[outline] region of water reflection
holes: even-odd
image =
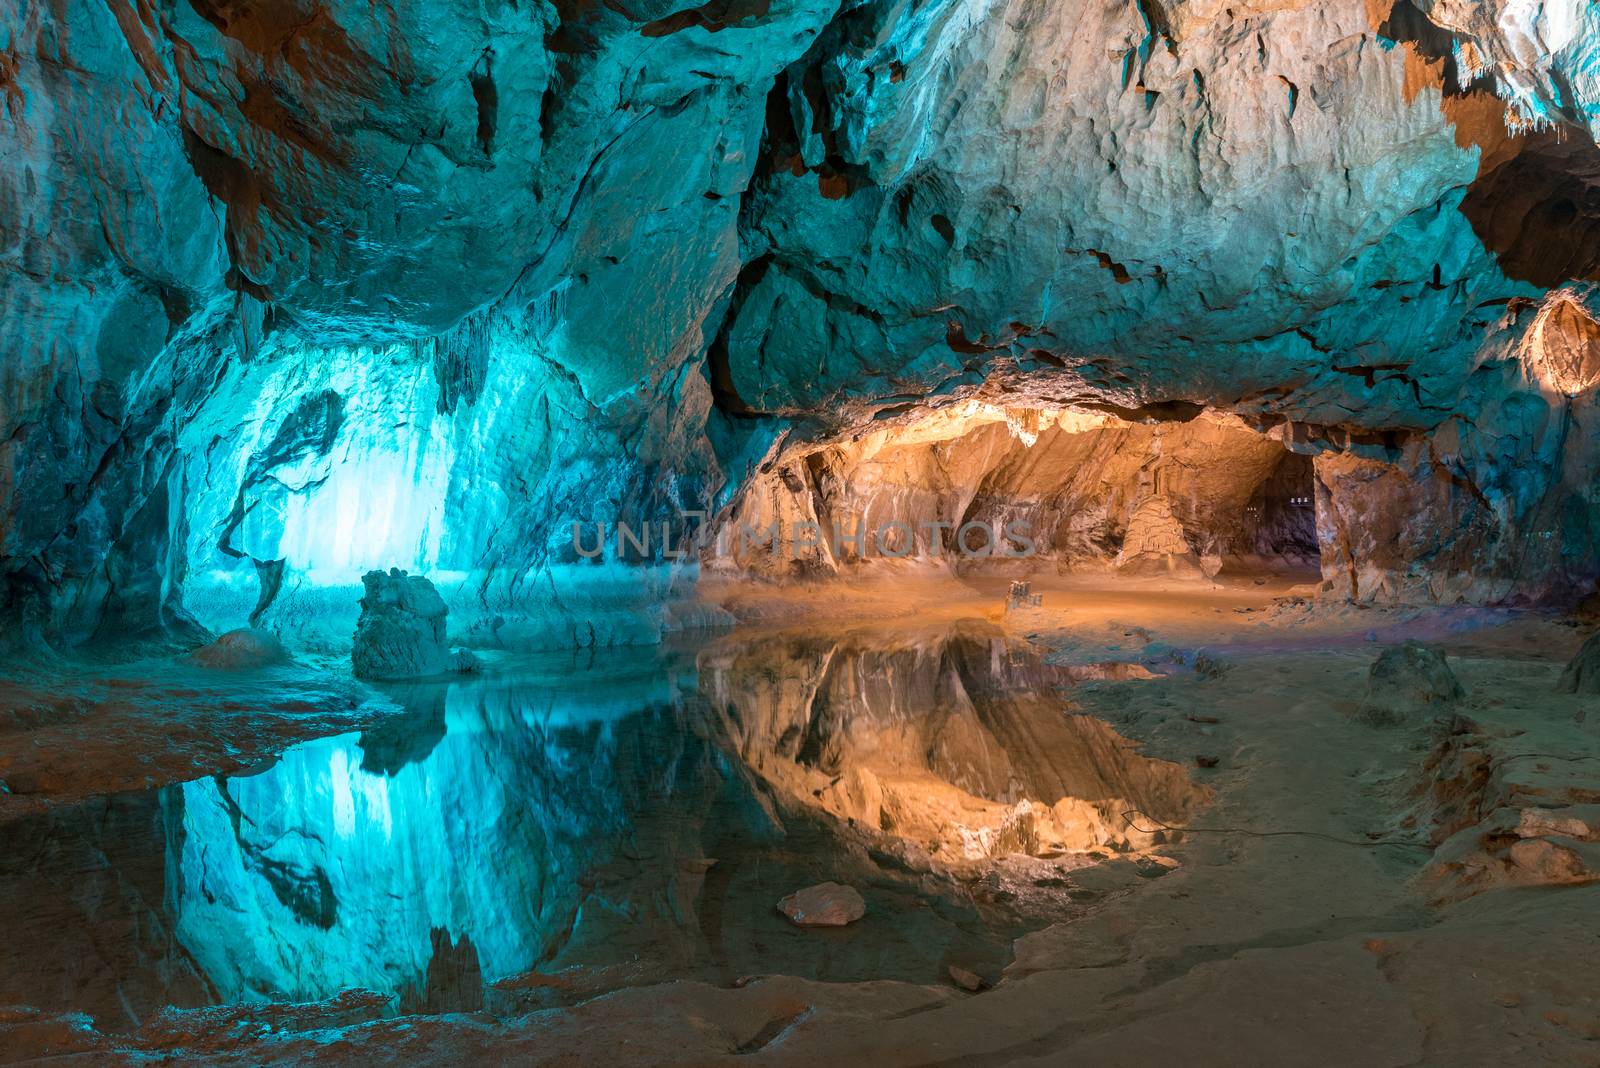
[[[1160,835],[1138,830],[1123,814],[1134,808],[1168,824],[1183,824],[1203,795],[1179,765],[1143,757],[1107,724],[1093,717],[1066,714],[1059,690],[1082,678],[1082,668],[1049,665],[1032,646],[1010,640],[990,624],[972,623],[887,637],[879,630],[798,640],[793,636],[727,644],[702,656],[706,690],[726,717],[729,734],[742,760],[782,797],[921,846],[936,860],[957,866],[1017,853],[1046,856],[1103,849],[1121,852],[1160,844]]]
[[[830,980],[889,978],[937,982],[946,963],[997,971],[1026,920],[999,894],[981,892],[971,877],[1007,854],[1049,857],[1150,847],[1119,815],[1128,806],[1180,823],[1200,797],[1180,767],[1140,757],[1103,722],[1065,714],[1057,688],[1073,678],[979,624],[918,634],[726,638],[700,648],[613,652],[585,662],[554,658],[500,664],[477,679],[394,689],[409,712],[364,732],[300,744],[259,774],[200,780],[155,793],[107,799],[0,828],[0,901],[21,932],[0,954],[0,1000],[91,1012],[104,1027],[130,1026],[161,1005],[322,998],[356,987],[391,995],[395,1011],[511,1011],[574,1000],[622,985],[686,976],[725,984],[747,974],[783,972]],[[797,931],[772,908],[784,893],[827,878],[854,884],[868,900],[868,919],[842,931]]]
[[[183,785],[181,842],[176,846],[178,934],[225,1000],[314,999],[354,986],[397,995],[402,1011],[480,1008],[480,978],[502,978],[555,960],[632,957],[638,931],[662,938],[680,906],[679,861],[700,858],[699,822],[685,817],[712,809],[729,779],[724,758],[685,723],[680,678],[670,663],[639,657],[616,660],[596,677],[559,661],[525,664],[472,683],[396,688],[411,714],[361,735],[330,738],[295,747],[261,775]],[[758,806],[744,820],[753,837],[770,832]],[[619,865],[630,870],[620,894],[607,881]],[[631,858],[649,854],[663,862],[634,872]]]

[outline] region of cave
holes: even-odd
[[[1591,1063],[1600,973],[1587,939],[1600,887],[1600,255],[1600,5],[1402,0],[759,2],[510,5],[476,0],[67,3],[0,16],[0,696],[0,1063],[1016,1064]]]

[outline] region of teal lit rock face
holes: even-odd
[[[654,518],[727,505],[771,447],[863,427],[878,411],[955,397],[1001,372],[1016,404],[1101,405],[1153,419],[1207,405],[1283,431],[1308,453],[1381,464],[1449,545],[1408,530],[1398,559],[1349,543],[1334,566],[1363,596],[1542,597],[1594,578],[1599,520],[1583,489],[1593,434],[1560,434],[1566,393],[1522,372],[1552,293],[1593,322],[1597,89],[1596,16],[1587,4],[1337,4],[857,3],[788,0],[741,9],[507,7],[464,0],[303,3],[289,15],[203,3],[163,6],[147,20],[28,6],[0,23],[10,137],[0,170],[6,229],[0,405],[0,571],[9,642],[67,645],[139,635],[195,640],[250,621],[320,634],[345,630],[360,573],[377,566],[444,572],[484,635],[534,645],[659,640],[674,577],[647,588],[566,566],[561,533],[569,522]],[[1361,492],[1334,472],[1334,495]]]

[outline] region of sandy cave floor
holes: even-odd
[[[1181,763],[1215,793],[1157,869],[1118,858],[1073,872],[1071,917],[1020,938],[1010,964],[976,995],[941,983],[820,983],[784,976],[748,976],[729,986],[684,982],[617,990],[578,1005],[505,1018],[486,1013],[382,1018],[379,1005],[355,992],[317,1004],[220,1007],[162,1014],[132,1034],[104,1034],[80,1017],[24,1006],[0,1009],[0,1051],[9,1060],[84,1063],[179,1056],[222,1063],[307,1060],[341,1063],[460,1063],[481,1055],[552,1064],[1153,1064],[1600,1064],[1600,887],[1584,869],[1535,872],[1477,863],[1459,833],[1435,861],[1435,842],[1497,809],[1579,809],[1600,801],[1600,712],[1592,698],[1555,694],[1556,677],[1589,628],[1544,614],[1476,609],[1403,610],[1314,604],[1284,578],[1193,584],[1068,579],[1033,582],[1042,606],[1006,613],[1003,580],[788,588],[707,588],[751,628],[784,631],[989,618],[1065,663],[1142,662],[1158,667],[1156,678],[1085,682],[1068,695],[1076,710],[1105,719],[1149,754]],[[140,701],[134,666],[80,672],[74,685],[47,685],[43,671],[9,686],[0,716],[0,819],[14,819],[96,793],[175,782],[256,762],[297,738],[341,731],[385,715],[383,700],[300,667],[210,683],[180,666],[161,676],[162,700]],[[1447,651],[1468,697],[1435,724],[1375,730],[1351,719],[1377,649],[1411,636]],[[165,723],[151,714],[176,702],[186,710]]]

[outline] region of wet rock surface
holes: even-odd
[[[446,625],[448,608],[434,587],[425,577],[409,575],[396,568],[386,573],[372,570],[363,577],[364,592],[352,654],[355,677],[379,682],[433,677],[453,672],[469,672],[476,668],[476,659],[466,650],[452,650],[447,640]]]
[[[1151,1060],[1202,1033],[1220,1062],[1302,1050],[1310,1032],[1321,1055],[1354,1061],[1531,1057],[1579,1064],[1588,1049],[1595,961],[1582,937],[1597,889],[1567,858],[1586,856],[1596,736],[1580,695],[1550,695],[1575,635],[1535,620],[1472,631],[1371,609],[1330,635],[1326,622],[1240,619],[1227,629],[1228,672],[1078,683],[1065,696],[1088,714],[1139,740],[1151,759],[1183,760],[1202,747],[1226,757],[1207,777],[1215,796],[1188,816],[1184,836],[1151,853],[1033,875],[1059,914],[1018,937],[1009,965],[949,914],[951,881],[926,897],[939,865],[834,818],[820,840],[784,815],[787,834],[747,853],[749,821],[793,803],[775,791],[757,806],[725,805],[730,783],[705,747],[708,723],[684,733],[669,714],[648,726],[631,713],[664,697],[658,669],[612,677],[573,704],[554,687],[476,676],[455,701],[456,683],[415,684],[391,730],[310,744],[263,774],[183,785],[183,917],[221,974],[311,978],[287,962],[322,961],[345,983],[348,968],[402,970],[397,994],[304,992],[305,1002],[156,1009],[163,997],[183,1002],[187,974],[167,952],[173,921],[154,902],[172,841],[173,798],[53,814],[56,854],[37,849],[41,825],[8,824],[1,860],[28,931],[88,925],[96,939],[59,959],[65,1000],[93,993],[92,1025],[35,1000],[0,1017],[0,1049],[241,1064],[301,1057],[364,1063],[378,1047],[422,1063],[458,1062],[471,1054],[555,1062],[600,1054],[621,1064],[861,1061],[910,1064],[955,1054],[1000,1064],[1078,1058]],[[369,910],[352,857],[373,855],[382,828],[409,851],[435,839],[441,802],[459,812],[503,788],[498,807],[582,796],[591,788],[621,805],[606,811],[623,833],[594,832],[601,808],[579,804],[587,824],[497,822],[496,834],[542,840],[549,855],[599,863],[574,888],[543,875],[544,901],[562,918],[573,891],[588,903],[552,964],[489,979],[522,929],[517,911],[494,907],[480,924],[466,903],[496,891],[468,865],[433,864],[426,885],[453,884],[432,909],[463,910],[449,932],[385,903]],[[1379,733],[1354,720],[1372,658],[1364,633],[1404,627],[1442,646],[1465,691],[1452,717]],[[830,879],[859,888],[868,916],[838,932],[796,930],[772,905],[788,891]],[[1220,633],[1209,606],[1149,615],[1141,646],[1152,658]],[[1063,632],[1039,635],[1075,658],[1129,639],[1099,604]],[[27,873],[76,870],[95,857],[93,898],[30,894]],[[605,963],[636,934],[641,958],[680,945],[701,978]],[[661,789],[618,790],[648,765],[682,789],[688,821],[662,820]],[[1019,883],[967,883],[981,917]],[[701,902],[613,916],[596,901]],[[893,728],[864,701],[847,717],[883,736]],[[340,781],[349,785],[353,840],[340,838]],[[958,984],[952,965],[992,984],[976,999]],[[397,1003],[416,1011],[483,1006],[468,1015],[389,1015]],[[525,777],[536,764],[563,786],[544,795]],[[694,947],[703,936],[729,955],[708,968]],[[691,913],[699,932],[681,943],[662,936]],[[894,923],[911,923],[865,958],[856,955]],[[448,843],[464,857],[486,845],[469,832]],[[800,978],[824,954],[827,982]],[[858,655],[847,675],[883,674]],[[130,982],[133,973],[164,977],[167,987]],[[743,916],[767,933],[744,943]],[[839,749],[837,734],[818,739],[819,753]],[[44,960],[26,938],[6,944]],[[263,924],[233,922],[241,907]],[[143,1022],[124,1021],[124,998]]]
[[[353,733],[302,742],[248,775],[191,778],[154,791],[91,798],[55,788],[44,811],[0,797],[0,894],[20,928],[38,935],[63,924],[99,948],[64,942],[62,955],[0,982],[4,1000],[87,1012],[101,1030],[150,1034],[152,1017],[199,1021],[164,1009],[207,1010],[220,1022],[241,1001],[315,1003],[351,997],[353,1017],[485,1011],[500,1019],[641,985],[693,978],[724,984],[775,971],[837,982],[900,980],[944,983],[946,958],[998,974],[1015,935],[1061,912],[1059,887],[1098,858],[1096,834],[1042,852],[984,792],[1009,789],[1005,761],[1074,769],[1067,788],[1086,788],[1102,760],[1113,777],[1132,758],[1111,734],[1050,738],[1043,753],[1021,752],[1018,731],[982,725],[1011,695],[1038,719],[1060,699],[1032,693],[1036,677],[987,651],[999,632],[944,638],[936,629],[883,645],[886,660],[903,666],[850,712],[843,656],[831,691],[849,736],[818,743],[842,760],[859,801],[887,796],[899,825],[859,824],[833,800],[794,790],[772,771],[794,757],[785,726],[814,714],[800,693],[775,694],[767,685],[778,648],[805,662],[817,652],[814,638],[761,639],[727,663],[740,638],[672,651],[642,650],[579,663],[565,656],[495,660],[468,678],[383,684],[381,693],[399,709]],[[956,656],[985,713],[944,732],[932,769],[886,779],[875,794],[862,754],[891,746],[911,723],[942,714],[932,682]],[[114,909],[38,893],[92,854],[107,857],[92,889]],[[935,855],[915,840],[934,825],[952,839],[988,843],[970,856]],[[799,928],[850,926],[867,932],[840,944]],[[23,996],[23,975],[49,975],[47,995]],[[993,765],[978,783],[962,767],[981,760]],[[1087,826],[1101,821],[1092,803],[1076,801]],[[869,655],[871,640],[858,637],[855,656]],[[32,1016],[16,1028],[50,1030]]]

